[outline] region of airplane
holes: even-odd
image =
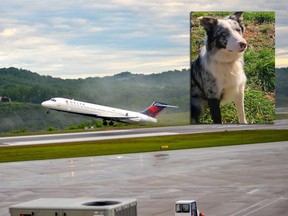
[[[106,122],[110,120],[109,125],[113,126],[114,122],[135,123],[145,123],[149,122],[156,123],[157,121],[156,117],[163,109],[168,107],[173,108],[178,108],[176,106],[169,105],[165,103],[155,101],[146,109],[142,112],[137,112],[121,109],[95,104],[79,101],[72,99],[63,98],[59,97],[55,97],[41,103],[42,106],[49,109],[47,113],[50,113],[50,110],[53,110],[87,116],[99,118],[103,119],[103,125],[106,126],[109,124]]]

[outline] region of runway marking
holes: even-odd
[[[42,138],[46,137],[61,136],[81,135],[90,134],[96,134],[96,135],[100,133],[102,134],[103,133],[107,134],[111,133],[111,134],[115,133],[128,132],[132,130],[110,130],[108,131],[101,131],[85,132],[67,133],[52,134],[40,135],[34,135],[22,136],[4,137],[0,137],[0,140],[3,140],[11,138],[11,139],[15,139],[32,138],[37,138],[42,137]]]
[[[273,199],[271,200],[273,201],[269,201],[272,199],[266,199],[252,205],[247,208],[241,210],[229,216],[238,216],[236,215],[246,216],[251,215],[251,214],[256,212],[269,206],[276,202],[280,201],[278,200],[286,199],[282,197],[284,196],[280,197],[277,197]],[[258,207],[256,206],[261,206],[257,208],[253,210],[254,207]],[[248,210],[249,212],[245,214],[245,212],[247,212]],[[250,210],[251,208],[251,212]],[[266,203],[267,202],[269,203]]]
[[[248,195],[255,193],[259,191],[259,189],[255,189],[255,190],[250,191],[245,194],[250,194]]]
[[[94,141],[105,140],[119,139],[128,138],[139,138],[143,137],[162,136],[172,135],[176,135],[179,133],[165,132],[161,132],[157,133],[147,133],[120,135],[112,135],[111,133],[111,137],[108,133],[106,136],[102,136],[98,137],[97,136],[93,137],[81,138],[61,139],[41,140],[32,141],[12,142],[8,144],[11,146],[32,145],[43,144],[61,143],[74,142]]]
[[[267,207],[268,206],[269,206],[274,203],[277,202],[283,198],[284,197],[279,197],[281,198],[278,198],[274,200],[273,200],[265,205],[258,208],[253,211],[250,212],[244,215],[241,216],[246,216],[250,215],[255,212],[262,209]]]

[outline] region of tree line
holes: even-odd
[[[288,107],[288,69],[287,67],[285,68],[280,68],[276,69],[276,89],[275,87],[276,93],[276,106],[279,107]]]
[[[169,71],[157,74],[143,75],[145,74],[133,74],[129,72],[124,72],[108,77],[91,77],[84,79],[67,79],[54,78],[50,76],[40,76],[39,74],[26,70],[14,68],[2,68],[0,71],[0,96],[6,96],[12,99],[12,103],[0,103],[0,132],[18,132],[48,130],[74,128],[83,128],[87,126],[94,125],[94,127],[102,126],[102,121],[98,122],[92,118],[56,112],[50,115],[46,114],[47,110],[40,105],[40,103],[53,97],[62,97],[73,98],[77,100],[104,105],[113,106],[120,108],[138,111],[142,111],[154,101],[160,101],[179,106],[179,109],[167,110],[165,112],[187,113],[189,109],[189,70],[184,69],[180,71]]]
[[[84,101],[106,105],[121,106],[124,108],[133,106],[136,108],[146,107],[147,103],[151,103],[155,100],[161,100],[168,103],[174,103],[181,107],[179,111],[189,110],[189,70],[184,69],[181,71],[169,71],[158,74],[142,75],[144,74],[133,74],[129,72],[123,72],[112,76],[100,78],[98,77],[82,79],[65,79],[55,78],[48,76],[43,76],[26,70],[14,68],[2,68],[0,71],[0,95],[10,97],[12,101],[38,104],[53,97],[62,97],[73,98]]]

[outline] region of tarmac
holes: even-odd
[[[275,215],[288,216],[288,142],[269,143],[224,147],[172,151],[166,150],[159,152],[78,158],[7,163],[0,163],[0,216],[9,216],[9,206],[20,203],[40,198],[76,198],[80,197],[109,198],[136,198],[138,203],[138,216],[174,216],[174,202],[181,199],[195,199],[198,203],[198,208],[208,216],[246,216],[250,215],[257,216],[268,216]]]
[[[198,133],[217,132],[225,131],[254,130],[269,130],[288,129],[288,119],[281,119],[283,120],[278,120],[273,124],[208,124],[190,125],[176,126],[164,127],[146,128],[128,129],[124,129],[101,131],[96,131],[72,133],[57,134],[25,136],[20,136],[0,137],[0,148],[3,148],[11,146],[36,145],[42,144],[61,143],[78,142],[102,140],[115,140],[125,138],[133,138],[158,136],[177,135]]]

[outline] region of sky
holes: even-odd
[[[24,0],[0,0],[0,68],[16,67],[29,70],[44,75],[65,78],[78,78],[110,76],[125,71],[142,74],[160,73],[164,71],[185,69],[189,68],[189,15],[191,11],[276,11],[276,67],[288,67],[288,21],[287,17],[288,1],[276,0],[233,0],[177,0],[148,0],[144,1],[134,0]]]

